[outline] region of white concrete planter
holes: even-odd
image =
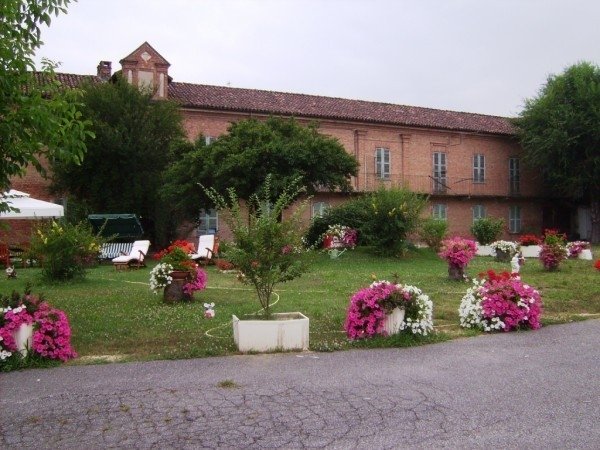
[[[15,341],[16,347],[23,357],[27,356],[28,350],[31,349],[32,344],[33,324],[21,324],[17,330],[13,332],[13,337]]]
[[[520,249],[522,256],[526,258],[538,258],[541,250],[541,246],[537,245],[528,245],[526,246],[521,246]]]
[[[281,350],[308,350],[309,344],[309,319],[301,313],[297,312],[290,313],[274,313],[272,320],[241,320],[235,315],[232,316],[234,340],[240,352],[254,351],[261,352]]]
[[[400,327],[404,320],[405,314],[405,309],[396,307],[390,313],[386,315],[384,322],[383,329],[387,335],[391,335],[396,334],[400,331]]]
[[[488,245],[481,245],[477,242],[477,251],[476,255],[479,256],[493,256],[496,254],[494,253],[492,247]]]
[[[592,260],[593,258],[592,253],[590,249],[583,249],[579,255],[578,254],[578,259],[587,260]]]

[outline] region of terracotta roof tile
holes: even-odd
[[[505,135],[515,135],[515,129],[508,118],[504,117],[393,104],[349,99],[251,89],[172,82],[169,86],[168,97],[187,107],[218,110],[281,115],[321,119],[345,120],[359,122],[443,129],[450,130]],[[87,81],[101,82],[100,78],[94,75],[81,75],[57,73],[58,80],[65,86],[76,87]]]
[[[508,118],[503,117],[392,104],[320,96],[226,87],[173,82],[169,86],[169,97],[187,107],[256,113],[289,115],[299,117],[345,120],[362,122],[421,127],[505,135],[515,135],[515,130]]]

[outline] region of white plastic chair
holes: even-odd
[[[112,259],[113,264],[117,270],[122,268],[137,267],[135,268],[145,267],[144,259],[148,252],[150,245],[150,240],[143,240],[141,241],[135,241],[129,254],[127,255],[122,255]]]

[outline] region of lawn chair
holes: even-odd
[[[191,256],[189,257],[198,263],[205,265],[209,263],[213,260],[214,255],[218,253],[218,245],[219,247],[218,238],[213,234],[208,235],[200,235],[197,249],[197,253],[189,255]]]
[[[132,267],[138,268],[146,266],[144,260],[150,246],[150,241],[146,240],[141,241],[135,241],[129,254],[125,254],[112,259],[114,265],[116,270],[125,269]]]

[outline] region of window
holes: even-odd
[[[519,158],[513,157],[509,159],[509,190],[511,194],[516,194],[520,192],[520,162]]]
[[[433,206],[432,213],[432,217],[435,219],[446,220],[447,218],[447,208],[446,204],[434,204]]]
[[[475,154],[473,158],[473,183],[483,183],[485,180],[485,158],[483,154]]]
[[[205,136],[205,144],[208,145],[209,145],[216,141],[217,138],[213,136]]]
[[[327,202],[314,202],[312,206],[312,216],[313,218],[318,217],[323,217],[323,216],[325,212],[330,206]]]
[[[520,233],[522,228],[521,219],[521,207],[513,205],[509,209],[509,233]]]
[[[217,233],[218,229],[218,212],[214,209],[210,209],[206,210],[201,208],[200,213],[198,231],[200,235],[207,234],[213,234]]]
[[[479,219],[484,218],[486,217],[486,213],[484,205],[474,205],[472,209],[473,213],[473,222],[474,222]]]
[[[386,148],[376,148],[375,160],[376,172],[377,177],[381,179],[390,179],[390,150]]]
[[[433,193],[445,193],[447,188],[447,176],[446,157],[446,153],[442,152],[433,152]]]

